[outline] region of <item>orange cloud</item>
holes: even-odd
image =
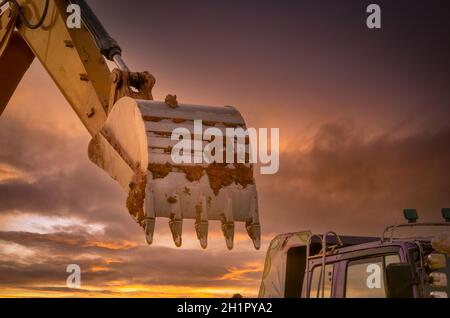
[[[9,165],[0,163],[0,183],[15,182],[20,182],[31,183],[35,181],[35,179],[30,174],[26,172],[16,168]]]
[[[262,274],[264,267],[264,262],[254,262],[252,263],[248,263],[241,266],[234,266],[229,268],[227,273],[217,279],[219,280],[242,281],[259,281],[259,279],[252,277],[247,276],[250,274]]]

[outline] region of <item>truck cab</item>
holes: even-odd
[[[405,215],[409,215],[409,223],[405,224],[388,226],[381,237],[338,236],[334,231],[321,235],[315,235],[308,231],[279,235],[272,242],[267,254],[264,272],[259,297],[318,298],[409,298],[448,297],[450,289],[447,279],[450,274],[449,248],[450,242],[450,222],[440,223],[418,223],[414,221],[414,214],[405,211]],[[450,221],[450,210],[444,208],[443,215],[447,216],[446,221]],[[426,228],[430,234],[419,236],[418,231]],[[399,230],[406,230],[407,235],[397,236]]]

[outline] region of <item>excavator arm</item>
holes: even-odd
[[[0,71],[0,115],[2,114],[9,100],[16,89],[22,78],[34,59],[34,55],[22,38],[18,33],[14,32],[7,36],[8,38],[8,45],[0,56],[1,56]]]
[[[131,72],[122,58],[120,46],[107,32],[84,0],[3,0],[0,4],[3,8],[0,17],[0,116],[35,56],[39,60],[91,135],[92,139],[88,149],[89,158],[118,182],[127,194],[127,207],[131,215],[144,230],[147,242],[152,243],[156,217],[167,217],[176,246],[181,246],[182,224],[184,219],[194,219],[197,236],[203,248],[207,247],[208,220],[222,221],[222,228],[229,249],[233,248],[234,222],[245,222],[247,231],[256,248],[260,248],[260,230],[256,189],[253,176],[253,167],[250,163],[230,164],[214,163],[182,164],[174,161],[171,155],[176,142],[171,135],[178,128],[183,128],[193,135],[197,134],[194,123],[204,120],[205,126],[223,131],[230,127],[245,128],[245,121],[234,107],[216,107],[177,104],[176,96],[170,96],[163,102],[153,102],[152,91],[156,79],[148,72]],[[80,9],[82,20],[80,27],[69,27],[68,21],[75,6]],[[118,67],[111,71],[105,60],[113,61]]]

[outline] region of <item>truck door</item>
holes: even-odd
[[[340,266],[344,266],[345,271],[342,271],[345,275],[343,290],[343,297],[348,298],[386,298],[387,296],[385,268],[392,263],[400,263],[400,256],[397,254],[389,254],[387,255],[370,256],[362,258],[350,259],[341,262]]]
[[[313,267],[312,272],[310,288],[309,294],[309,298],[322,298],[321,286],[320,281],[321,283],[321,271],[322,265],[317,266]],[[332,292],[333,287],[334,271],[335,264],[325,264],[325,280],[324,297],[329,298],[333,297]]]

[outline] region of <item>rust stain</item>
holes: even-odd
[[[208,166],[207,170],[207,174],[209,179],[210,185],[215,195],[219,195],[218,194],[221,188],[231,185],[233,182],[233,176],[226,164],[219,164],[215,163]]]
[[[160,122],[164,120],[169,120],[177,124],[183,123],[189,120],[181,118],[159,117],[153,116],[145,115],[147,116],[143,116],[143,120],[146,121],[156,122]]]
[[[212,127],[216,126],[217,123],[218,125],[218,122],[210,121],[202,121],[202,124],[206,126],[214,126]]]
[[[168,119],[166,118],[161,117],[149,116],[143,116],[143,120],[146,121],[159,122],[165,119]]]
[[[145,190],[147,183],[147,176],[142,173],[140,169],[136,169],[135,181],[130,183],[129,187],[130,189],[127,199],[126,204],[130,214],[135,217],[140,224],[144,219],[145,215],[143,210],[145,198]]]
[[[172,196],[168,198],[167,201],[168,203],[173,204],[177,203],[177,199],[174,197]]]
[[[172,132],[168,132],[156,131],[152,131],[152,133],[154,133],[156,135],[166,137],[170,137],[172,136]]]
[[[201,221],[201,217],[203,208],[202,209],[202,204],[201,202],[199,203],[195,206],[196,214],[196,221],[199,222]]]
[[[226,126],[224,127],[233,128],[244,128],[246,127],[242,124],[230,123],[222,123]]]
[[[149,164],[148,169],[152,174],[154,180],[155,179],[162,179],[166,177],[172,170],[172,166],[168,163],[164,164]]]
[[[224,187],[229,186],[234,183],[240,185],[245,188],[250,184],[254,184],[253,171],[252,165],[248,166],[244,164],[235,164],[231,167],[225,163],[215,163],[211,164],[206,168],[199,166],[174,166],[169,163],[164,164],[149,164],[149,171],[153,174],[153,179],[165,178],[170,172],[177,171],[182,171],[185,175],[187,180],[191,182],[199,181],[206,172],[210,185],[215,195],[218,195],[220,190]],[[208,198],[208,203],[211,203],[211,198]]]
[[[254,183],[252,166],[248,167],[243,164],[234,164],[234,168],[229,168],[227,164],[223,164],[213,163],[206,168],[206,172],[208,176],[211,188],[212,188],[215,195],[219,195],[218,194],[221,188],[231,185],[232,183],[239,184],[245,188],[249,185]]]
[[[105,167],[105,161],[100,144],[99,137],[97,136],[92,139],[92,140],[89,144],[88,150],[88,154],[89,158],[99,166],[103,168]]]
[[[133,180],[130,182],[128,195],[126,201],[126,205],[130,214],[141,224],[145,216],[143,206],[144,208],[145,192],[147,181],[146,173],[142,171],[139,163],[134,163],[125,153],[119,143],[115,140],[114,136],[105,129],[101,129],[100,133],[108,142],[118,154],[128,165],[134,172]],[[105,164],[98,137],[95,137],[88,150],[90,156],[100,164],[105,165]]]
[[[174,123],[179,124],[184,123],[188,121],[194,121],[191,119],[180,118],[166,117],[159,117],[147,115],[143,116],[143,121],[159,122],[165,120],[169,120],[173,122]],[[246,129],[244,124],[236,123],[229,123],[218,121],[207,121],[203,120],[201,125],[205,126],[216,127],[217,125],[221,125],[228,128],[242,128]]]
[[[169,154],[171,153],[173,148],[171,146],[165,147],[161,147],[153,146],[148,148],[151,148],[149,149],[162,150],[164,153]]]
[[[202,121],[202,124],[205,126],[209,126],[214,127],[218,125],[222,125],[228,128],[245,128],[245,125],[238,123],[230,123],[218,121]]]
[[[178,101],[177,100],[177,96],[175,95],[170,95],[170,94],[166,96],[165,100],[165,104],[171,108],[175,109],[179,107]]]
[[[179,166],[178,169],[185,173],[187,180],[191,182],[198,181],[203,177],[204,173],[204,168],[200,166]]]
[[[132,169],[136,171],[136,167],[137,168],[133,162],[126,154],[123,150],[121,146],[117,142],[112,134],[104,128],[100,131],[100,133],[109,143],[119,155]]]

